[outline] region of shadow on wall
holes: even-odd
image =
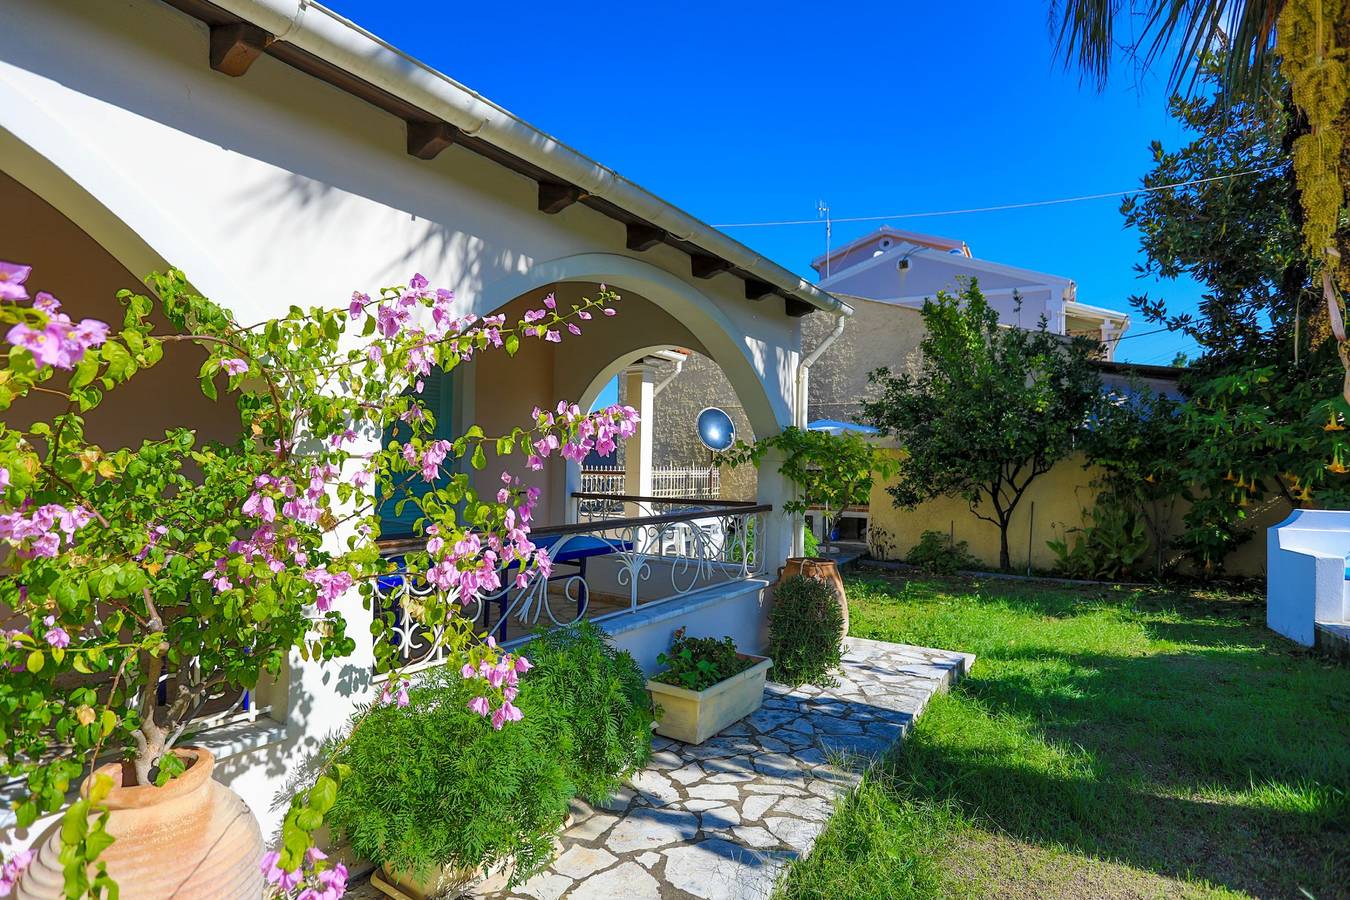
[[[716,361],[701,353],[691,352],[676,376],[674,362],[662,361],[655,366],[653,378],[657,386],[674,376],[654,399],[654,420],[653,466],[657,468],[704,468],[718,463],[700,441],[696,425],[697,416],[704,408],[715,406],[726,412],[732,420],[738,439],[752,444],[756,438],[744,407],[731,383]],[[757,495],[758,472],[753,465],[735,467],[720,466],[721,498],[726,499],[753,500]]]
[[[1025,571],[1029,556],[1033,571],[1054,572],[1059,561],[1047,542],[1063,538],[1069,529],[1083,528],[1085,511],[1092,509],[1098,490],[1093,483],[1098,476],[1097,470],[1085,467],[1081,454],[1064,459],[1031,484],[1014,513],[1009,530],[1009,545],[1013,571]],[[910,510],[897,508],[886,490],[887,482],[879,480],[874,484],[869,503],[873,541],[872,553],[881,559],[904,560],[925,531],[933,530],[967,543],[969,551],[985,568],[996,569],[999,562],[999,530],[993,523],[977,518],[966,500],[956,497],[938,497]],[[1229,577],[1264,577],[1266,569],[1264,530],[1282,521],[1289,513],[1289,506],[1281,500],[1253,510],[1247,522],[1254,536],[1227,556],[1222,573]],[[1189,506],[1184,500],[1176,501],[1163,533],[1174,537],[1182,533]],[[1169,551],[1166,564],[1177,564],[1180,572],[1191,572],[1190,563],[1176,560],[1177,553]],[[1149,558],[1140,562],[1141,579],[1153,570]]]
[[[29,291],[45,290],[55,295],[72,318],[91,317],[107,321],[114,330],[120,327],[124,311],[114,295],[122,288],[148,294],[147,288],[96,242],[46,202],[13,179],[0,172],[0,203],[7,211],[0,219],[0,247],[7,260],[33,265]],[[241,426],[235,406],[227,399],[217,402],[202,396],[197,376],[206,351],[187,343],[167,343],[162,361],[105,396],[103,403],[85,415],[89,438],[108,449],[138,445],[144,439],[162,437],[167,428],[188,427],[196,431],[199,440],[235,441]],[[15,404],[4,416],[9,423],[20,427],[61,412],[59,399],[32,394]],[[171,330],[162,316],[155,312],[156,329],[162,332]]]

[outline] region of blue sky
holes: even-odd
[[[335,10],[711,224],[812,218],[822,198],[838,217],[886,215],[1033,201],[1133,188],[1149,166],[1148,142],[1155,137],[1171,148],[1185,138],[1165,113],[1165,72],[1141,75],[1121,65],[1102,94],[1056,63],[1042,3],[957,1],[941,4],[695,3],[635,6],[629,3],[545,4],[450,4],[440,0],[328,0]],[[897,227],[964,239],[980,257],[1075,278],[1082,302],[1127,310],[1129,294],[1147,291],[1182,309],[1193,308],[1201,290],[1191,282],[1141,282],[1132,268],[1139,260],[1137,234],[1123,229],[1117,200],[1098,200],[1035,209],[931,218],[887,219]],[[808,262],[824,249],[824,228],[813,226],[730,229],[732,235],[791,270],[814,277]],[[1182,336],[1164,333],[1123,339],[1116,358],[1163,365],[1194,346]],[[869,231],[873,224],[836,224],[835,245]],[[1134,316],[1133,334],[1156,329]]]

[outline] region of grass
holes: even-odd
[[[950,694],[935,698],[897,752],[875,767],[839,809],[811,855],[793,865],[781,894],[786,898],[1029,897],[1350,897],[1350,668],[1319,659],[1266,630],[1262,598],[1188,591],[1082,588],[1045,583],[958,579],[909,580],[863,576],[848,581],[853,635],[976,653],[979,658],[971,674]]]

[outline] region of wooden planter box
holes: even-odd
[[[658,681],[648,680],[647,687],[654,701],[661,709],[661,717],[655,727],[656,733],[689,744],[700,744],[734,722],[754,712],[762,705],[767,673],[773,662],[768,657],[746,656],[757,661],[753,666],[702,691],[695,691]]]

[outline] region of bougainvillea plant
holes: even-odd
[[[127,759],[141,784],[164,784],[184,769],[173,748],[211,697],[255,687],[263,673],[277,674],[292,652],[324,663],[353,651],[341,607],[357,598],[374,609],[374,580],[392,570],[378,549],[382,506],[394,505],[422,540],[402,564],[439,588],[410,612],[441,635],[446,659],[481,688],[470,707],[496,729],[521,716],[511,700],[529,661],[505,653],[455,612],[510,577],[521,584],[549,570],[549,558],[530,541],[531,514],[539,494],[508,469],[490,497],[477,494],[466,471],[515,455],[536,471],[554,454],[578,460],[593,448],[605,454],[635,429],[636,412],[618,405],[587,414],[565,402],[506,434],[489,436],[475,425],[453,440],[438,437],[434,412],[421,396],[426,382],[487,351],[514,355],[524,341],[558,342],[596,314],[613,315],[618,295],[602,286],[597,298],[560,310],[552,295],[518,321],[454,313],[453,295],[416,274],[407,285],[353,296],[345,309],[291,307],[284,316],[246,327],[195,291],[177,270],[149,278],[154,299],[124,290],[121,330],[97,320],[70,320],[54,296],[30,291],[28,266],[0,262],[0,326],[6,339],[0,386],[0,605],[5,617],[0,643],[0,775],[25,782],[29,796],[15,810],[21,828],[63,807],[71,787],[100,760]],[[130,447],[103,447],[86,435],[85,417],[108,393],[189,345],[205,350],[199,385],[209,399],[227,392],[240,414],[240,436],[234,443],[202,443],[189,428],[175,428]],[[324,770],[291,804],[279,850],[262,861],[273,894],[328,900],[341,895],[347,873],[316,849],[313,838],[340,785],[341,772]],[[109,786],[98,784],[66,811],[64,863],[68,896],[105,896],[114,888],[97,856],[110,842],[97,801]],[[372,629],[385,702],[409,702],[394,643],[379,639],[395,622],[377,609]],[[20,878],[26,856],[4,861],[0,894]],[[150,314],[157,304],[173,329],[157,330]]]

